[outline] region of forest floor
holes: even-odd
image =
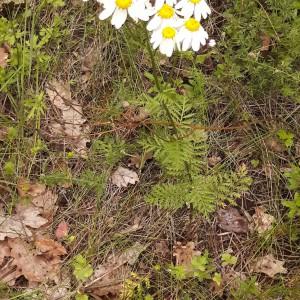
[[[101,9],[96,1],[67,0],[15,1],[0,0],[0,299],[77,299],[195,300],[202,299],[265,300],[300,299],[300,26],[300,2],[291,0],[211,0],[212,15],[203,22],[211,38],[216,40],[216,47],[202,47],[198,53],[177,52],[169,59],[155,51],[155,64],[147,51],[147,35],[143,26],[129,23],[116,31],[108,21],[100,21],[97,16]]]

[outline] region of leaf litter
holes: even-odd
[[[271,254],[265,256],[257,258],[253,265],[252,266],[251,271],[254,272],[259,273],[263,273],[267,275],[272,278],[276,277],[274,276],[280,273],[285,274],[287,273],[287,269],[283,267],[283,266],[285,262],[275,259],[275,257]]]
[[[24,276],[28,283],[28,287],[35,287],[40,283],[54,282],[56,284],[60,282],[61,257],[68,253],[63,245],[42,234],[44,227],[51,219],[56,210],[56,205],[57,195],[40,183],[34,183],[21,178],[18,183],[17,189],[21,200],[16,206],[15,213],[11,215],[1,216],[0,235],[0,276],[1,282],[8,284],[10,286],[14,286],[19,277]]]
[[[217,218],[218,224],[220,228],[226,231],[238,233],[247,233],[249,229],[247,219],[241,215],[239,211],[235,208],[234,207],[230,207],[226,209],[219,209],[217,212]]]
[[[274,224],[275,220],[274,216],[271,215],[266,213],[266,209],[263,207],[256,207],[255,209],[255,213],[252,217],[253,221],[252,227],[254,231],[255,229],[259,234],[263,234],[264,232],[269,231],[273,226],[273,222]]]
[[[122,187],[126,187],[130,184],[134,184],[137,182],[139,182],[139,178],[136,172],[133,171],[123,167],[119,166],[115,172],[112,175],[111,179],[113,184],[120,188]]]
[[[96,267],[93,277],[86,284],[84,288],[84,292],[89,294],[97,299],[108,299],[104,297],[109,297],[109,299],[117,299],[122,292],[125,280],[130,277],[131,271],[131,266],[135,264],[139,256],[147,247],[137,242],[133,246],[121,252],[113,253],[109,256],[104,263]]]
[[[49,82],[46,88],[46,91],[50,101],[54,107],[58,110],[59,115],[56,120],[52,120],[49,125],[52,134],[56,136],[60,139],[66,144],[70,146],[73,150],[83,157],[86,157],[87,153],[87,143],[90,142],[89,135],[90,129],[88,125],[86,125],[87,120],[83,115],[83,111],[82,106],[77,100],[72,97],[71,91],[70,84],[60,81],[54,80]]]

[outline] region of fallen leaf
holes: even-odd
[[[220,162],[222,161],[222,158],[221,157],[216,155],[211,155],[213,156],[208,157],[208,164],[210,167],[214,167],[215,166]]]
[[[40,216],[41,212],[39,208],[33,206],[23,207],[23,205],[21,210],[19,205],[18,208],[18,214],[17,212],[18,217],[20,217],[22,223],[25,225],[35,229],[39,228],[49,222],[48,221],[48,220]]]
[[[267,275],[273,279],[276,274],[281,273],[285,274],[287,273],[287,269],[283,267],[283,266],[285,262],[275,259],[273,255],[271,254],[263,257],[259,257],[255,262],[251,269],[252,272],[261,273],[263,273]]]
[[[142,155],[138,154],[138,153],[131,156],[128,165],[130,167],[135,166],[133,167],[139,168],[143,167],[144,163],[148,160],[152,159],[153,157],[153,153],[151,152],[147,152]]]
[[[132,265],[135,263],[142,251],[144,251],[146,247],[137,242],[131,247],[122,252],[118,253],[114,253],[110,255],[104,263],[96,267],[94,274],[90,282],[88,282],[84,289],[84,292],[89,294],[97,299],[105,296],[110,298],[108,299],[119,299],[118,295],[120,295],[123,288],[123,284],[126,279],[130,277],[131,269],[130,265]]]
[[[4,239],[7,238],[11,238],[26,237],[30,237],[32,236],[32,232],[23,224],[21,220],[20,220],[15,217],[9,216],[3,217],[5,216],[0,216],[0,241],[6,240]]]
[[[60,257],[56,257],[49,259],[42,255],[37,255],[32,248],[31,244],[21,239],[17,238],[15,239],[9,239],[8,244],[11,249],[11,258],[13,258],[12,265],[16,266],[19,276],[22,275],[28,280],[29,286],[38,283],[43,282],[47,282],[48,280],[58,282],[59,280],[59,273],[61,265]]]
[[[268,52],[270,48],[271,41],[271,37],[269,35],[265,34],[264,34],[261,36],[261,40],[262,44],[260,50],[262,52]]]
[[[46,186],[44,185],[43,184],[30,182],[29,180],[22,178],[18,179],[17,188],[19,196],[23,198],[28,197],[34,197],[38,196],[42,194],[46,191]]]
[[[85,126],[86,120],[83,115],[82,107],[76,99],[72,98],[70,86],[68,83],[61,82],[56,80],[54,80],[48,84],[46,89],[49,99],[53,105],[55,107],[59,110],[61,115],[58,121],[52,121],[50,125],[50,129],[53,134],[57,135],[70,145],[74,151],[78,152],[81,156],[85,157],[87,152],[87,143],[90,142],[89,138],[87,137],[90,130],[88,126]]]
[[[19,179],[17,187],[20,197],[25,198],[29,198],[30,202],[26,204],[21,202],[16,205],[16,210],[18,215],[25,219],[28,224],[25,224],[34,228],[39,228],[40,226],[36,227],[29,225],[30,220],[30,216],[26,217],[26,212],[29,216],[31,214],[35,214],[36,216],[41,215],[44,219],[51,220],[57,209],[56,203],[58,198],[57,194],[53,193],[51,190],[47,189],[45,185],[38,183],[28,181],[24,179]],[[41,218],[39,221],[42,222]]]
[[[255,213],[252,217],[254,225],[254,229],[260,234],[261,234],[271,229],[272,227],[272,225],[276,219],[271,215],[264,212],[266,211],[264,207],[256,207],[255,209]]]
[[[181,245],[183,244],[181,242],[177,242],[173,249],[173,256],[175,257],[176,261],[176,265],[190,266],[193,258],[194,256],[198,256],[202,254],[200,253],[202,252],[194,250],[195,248],[195,243],[193,242],[189,242],[185,245]]]
[[[67,252],[65,248],[59,243],[51,239],[43,238],[41,238],[37,240],[36,239],[35,244],[36,248],[39,252],[47,255],[47,257],[52,257],[65,255]]]
[[[0,241],[0,267],[3,264],[5,257],[9,257],[10,255],[10,249],[7,243],[7,241]]]
[[[59,223],[55,231],[55,235],[58,240],[61,239],[66,238],[64,237],[68,236],[69,228],[69,224],[64,221],[63,221]]]
[[[126,168],[119,166],[115,172],[112,175],[111,180],[112,178],[112,183],[120,188],[123,187],[127,187],[129,183],[130,184],[134,184],[137,182],[139,182],[139,179],[137,173]]]
[[[1,47],[0,48],[0,67],[5,68],[7,65],[7,61],[9,57],[9,52],[7,48],[8,47],[3,46]]]
[[[50,190],[46,190],[44,193],[33,198],[32,197],[31,203],[37,207],[38,207],[41,209],[42,215],[48,218],[52,217],[52,215],[56,212],[57,208],[56,203],[58,198],[57,194],[54,193]]]
[[[248,222],[246,218],[242,216],[236,208],[230,207],[226,209],[219,209],[217,212],[217,216],[218,226],[222,229],[226,231],[238,233],[247,233],[248,231]]]

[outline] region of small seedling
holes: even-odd
[[[226,252],[221,255],[222,265],[223,266],[231,265],[235,265],[237,262],[237,257],[230,254],[231,253]]]
[[[75,276],[78,281],[83,281],[87,279],[93,274],[93,270],[91,266],[87,261],[85,257],[79,254],[80,255],[75,256],[72,263],[73,271],[74,276]]]

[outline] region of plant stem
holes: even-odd
[[[147,51],[148,51],[150,58],[153,70],[153,74],[156,87],[157,87],[158,91],[162,91],[161,84],[160,84],[158,76],[159,72],[158,67],[155,60],[155,55],[152,47],[150,43],[149,36],[147,29],[144,27],[146,35],[147,35],[146,42]]]

